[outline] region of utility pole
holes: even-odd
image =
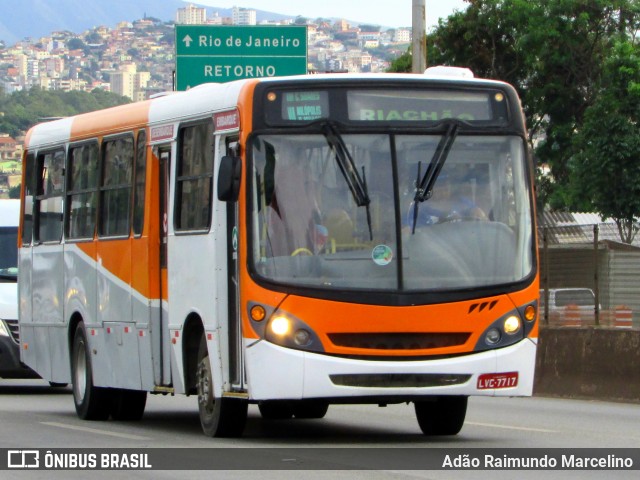
[[[426,68],[426,5],[425,7],[426,0],[412,0],[412,73],[423,73]]]

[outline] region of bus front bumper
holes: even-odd
[[[532,395],[537,339],[528,339],[504,348],[443,359],[408,361],[351,359],[287,349],[265,341],[246,340],[246,364],[250,399],[255,401],[266,400],[316,398],[332,399],[336,402],[376,403],[377,399],[395,399],[399,401],[408,401],[420,396],[439,395],[528,396]]]

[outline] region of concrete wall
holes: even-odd
[[[573,327],[574,328],[546,326],[540,329],[534,388],[534,395],[640,402],[640,330],[605,328]]]

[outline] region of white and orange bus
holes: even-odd
[[[136,103],[39,124],[26,137],[19,251],[19,304],[23,361],[50,383],[72,383],[76,410],[81,419],[138,419],[143,415],[147,393],[197,395],[202,429],[210,436],[237,436],[242,434],[249,404],[257,404],[263,418],[322,418],[330,404],[351,403],[378,404],[413,402],[419,426],[426,435],[453,435],[462,428],[470,395],[525,396],[532,392],[538,329],[538,285],[532,168],[521,107],[513,87],[501,82],[428,73],[424,75],[326,75],[242,80],[225,84],[208,84]]]

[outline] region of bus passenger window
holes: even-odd
[[[70,176],[67,195],[67,208],[68,216],[67,237],[71,239],[82,238],[93,238],[95,229],[96,207],[97,200],[96,191],[98,184],[98,145],[96,141],[92,143],[71,147],[69,151],[69,166]]]
[[[113,140],[104,142],[100,212],[100,236],[127,236],[129,232],[129,223],[130,213],[132,172],[134,151],[132,137],[128,136]]]
[[[137,236],[142,234],[144,219],[145,191],[146,175],[146,132],[142,129],[138,134],[136,150],[135,171],[134,204],[133,202],[133,233]]]
[[[176,209],[175,222],[177,230],[206,230],[210,227],[211,211],[211,199],[213,175],[213,122],[208,122],[183,128],[180,132],[180,138],[176,192]]]
[[[33,232],[33,215],[34,201],[36,193],[35,188],[35,157],[32,153],[28,153],[26,157],[24,168],[25,168],[24,204],[24,216],[22,230],[22,245],[27,246],[31,244]]]
[[[63,150],[59,150],[46,153],[38,157],[38,178],[39,180],[37,202],[37,223],[38,227],[37,236],[37,240],[41,242],[52,242],[61,240],[62,232],[62,216],[63,212],[62,203],[62,197],[64,186],[64,167],[65,155]]]

